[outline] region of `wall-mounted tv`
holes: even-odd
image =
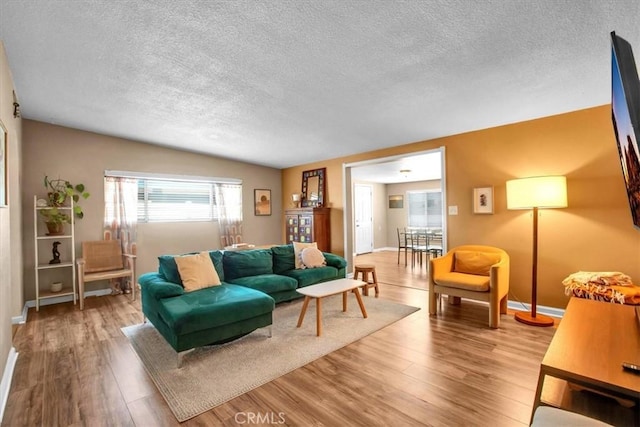
[[[633,223],[640,231],[640,148],[638,142],[640,138],[640,81],[631,46],[626,40],[611,32],[612,58],[611,72],[612,96],[612,119],[631,213]]]

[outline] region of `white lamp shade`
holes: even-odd
[[[296,193],[293,193],[292,196],[292,200],[293,202],[297,202],[300,201],[300,194]]]
[[[566,177],[562,176],[544,176],[540,177],[533,177],[510,180],[506,182],[507,206],[508,209],[530,209],[535,207],[542,208],[562,208],[567,207],[567,196]]]

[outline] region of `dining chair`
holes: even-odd
[[[433,255],[434,258],[443,255],[442,234],[442,230],[432,230],[427,233],[427,246],[426,250],[429,255]]]
[[[407,266],[407,251],[409,247],[408,241],[407,234],[406,230],[403,228],[404,229],[397,228],[398,248],[398,258],[397,263],[400,264],[400,254],[402,250],[404,250],[405,256],[405,266]]]
[[[412,254],[412,269],[415,265],[417,256],[418,261],[420,268],[423,263],[423,254],[427,253],[427,233],[423,230],[414,229],[408,232],[410,239],[411,243],[410,247]]]

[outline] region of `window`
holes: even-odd
[[[208,178],[181,176],[179,177],[148,174],[123,173],[119,175],[114,172],[114,176],[122,176],[135,177],[137,181],[137,216],[138,222],[175,222],[212,221],[225,214],[237,218],[242,219],[242,186],[240,182],[221,182],[212,178]]]
[[[407,192],[409,212],[408,227],[442,228],[442,193],[438,190],[427,190],[423,191]]]

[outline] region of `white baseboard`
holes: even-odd
[[[12,318],[12,324],[22,324],[26,322],[27,318],[28,308],[32,308],[36,306],[36,300],[30,300],[26,302],[21,316],[16,316]],[[40,306],[55,304],[73,301],[73,295],[67,295],[63,296],[44,299],[40,299]],[[94,296],[98,296],[111,295],[111,289],[109,288],[85,292],[85,297]]]
[[[566,310],[552,307],[537,305],[536,308],[536,312],[549,316],[557,318],[562,318]],[[508,308],[517,311],[530,311],[531,305],[527,303],[522,303],[515,301],[508,301]]]
[[[0,422],[2,422],[3,417],[10,390],[14,369],[17,361],[18,354],[13,346],[11,348],[7,360],[0,385]]]
[[[26,303],[25,302],[21,315],[12,317],[12,324],[22,324],[26,323],[27,319],[28,311],[28,307]]]

